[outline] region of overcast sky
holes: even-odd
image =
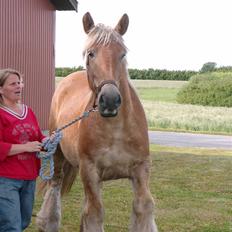
[[[177,70],[199,70],[205,62],[214,62],[221,66],[232,65],[232,0],[145,0],[141,1],[123,0],[79,0],[78,8],[78,12],[69,11],[65,12],[57,11],[56,18],[56,67],[64,67],[85,66],[82,57],[82,51],[86,36],[83,30],[82,22],[82,18],[86,11],[90,11],[95,23],[102,23],[114,27],[117,23],[123,13],[127,13],[130,21],[128,30],[124,37],[125,43],[129,50],[127,57],[129,68],[148,69],[146,68]]]

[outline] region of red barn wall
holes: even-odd
[[[49,0],[0,0],[0,68],[12,68],[20,71],[24,77],[25,89],[24,87],[23,101],[33,109],[39,120],[40,125],[42,129],[47,129],[51,98],[55,87],[55,9]]]

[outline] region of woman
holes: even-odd
[[[41,132],[36,117],[31,109],[26,105],[20,103],[23,86],[22,78],[19,72],[11,69],[7,69],[3,70],[0,70],[0,232],[19,232],[24,230],[30,224],[33,206],[35,189],[35,181],[39,173],[40,163],[36,156],[36,152],[40,151],[42,146],[42,141],[45,137]]]

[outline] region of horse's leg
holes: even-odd
[[[54,175],[51,181],[49,182],[47,190],[45,195],[43,203],[39,212],[37,215],[36,222],[38,228],[40,232],[56,232],[59,230],[61,215],[61,188],[63,176],[63,172],[62,168],[64,160],[64,158],[59,146],[58,147],[56,152],[54,155],[54,165],[55,163],[54,171]]]
[[[103,220],[104,212],[101,197],[100,191],[101,187],[100,179],[99,178],[96,167],[92,164],[88,162],[81,162],[80,169],[80,174],[83,184],[85,193],[85,197],[82,215],[81,221],[80,232],[104,232],[103,225]]]
[[[158,230],[156,224],[154,220],[153,212],[154,208],[154,204],[152,196],[149,189],[149,162],[145,162],[143,163],[138,165],[134,168],[132,176],[132,183],[134,192],[133,211],[132,209],[131,226],[130,231],[133,232],[158,232]]]

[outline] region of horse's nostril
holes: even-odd
[[[104,95],[102,94],[99,99],[99,105],[104,106],[105,104],[105,102]]]
[[[121,98],[120,95],[116,95],[110,96],[103,94],[99,96],[99,106],[103,109],[107,109],[112,110],[116,109],[120,106],[121,102]]]
[[[115,104],[118,108],[121,104],[121,99],[120,95],[118,95],[115,102]]]

